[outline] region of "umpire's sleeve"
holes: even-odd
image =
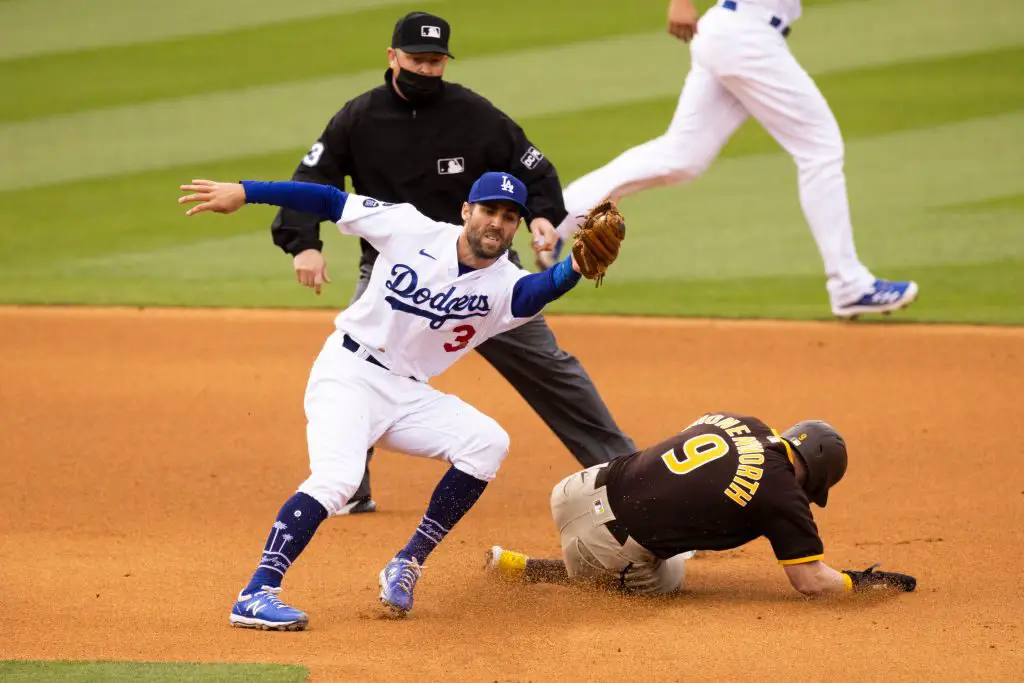
[[[351,108],[347,105],[331,119],[320,137],[302,159],[293,175],[292,180],[333,186],[341,190],[345,190],[345,176],[350,175],[349,134],[351,126]],[[328,217],[281,208],[271,224],[272,237],[275,244],[287,253],[294,256],[308,249],[322,250],[323,243],[319,238],[319,224]]]
[[[561,184],[554,166],[537,147],[530,142],[521,127],[510,118],[502,114],[503,133],[501,158],[497,164],[500,170],[507,170],[524,182],[528,192],[527,206],[533,217],[545,217],[557,227],[567,215],[564,203]]]

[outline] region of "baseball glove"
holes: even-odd
[[[600,285],[607,270],[618,256],[620,245],[625,236],[625,220],[613,202],[606,200],[593,208],[587,213],[582,224],[575,234],[572,253],[582,275],[589,279],[595,280],[595,287]]]
[[[887,588],[896,589],[903,592],[911,592],[915,590],[917,582],[915,577],[906,574],[890,572],[874,571],[880,565],[876,564],[863,571],[843,570],[842,573],[850,577],[854,591],[861,591],[869,589],[883,589]]]

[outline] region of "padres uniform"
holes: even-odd
[[[707,169],[733,134],[750,117],[755,118],[793,158],[797,167],[800,204],[823,261],[832,313],[843,318],[866,313],[885,313],[906,306],[917,297],[916,282],[878,280],[859,259],[855,246],[844,172],[844,144],[837,121],[820,90],[789,49],[786,39],[792,23],[801,16],[800,0],[722,0],[702,16],[691,45],[691,67],[666,133],[628,150],[604,166],[572,182],[563,192],[568,216],[557,229],[564,241],[577,227],[577,215],[605,197],[621,197],[654,187],[692,181]]]
[[[564,561],[570,578],[615,574],[624,589],[646,593],[666,593],[679,589],[685,574],[686,553],[697,550],[723,550],[737,547],[765,535],[778,559],[783,565],[814,561],[823,558],[823,546],[809,507],[809,498],[794,475],[792,448],[782,437],[757,418],[730,413],[705,414],[680,433],[649,448],[567,477],[552,492],[552,514],[561,534]]]

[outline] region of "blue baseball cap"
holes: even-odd
[[[526,206],[528,192],[523,182],[511,174],[503,172],[486,172],[476,180],[470,190],[468,198],[468,203],[475,203],[498,200],[514,202],[519,208],[521,216],[526,220],[530,220],[530,213]]]

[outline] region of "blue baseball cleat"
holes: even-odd
[[[914,281],[891,281],[879,279],[874,282],[872,291],[868,292],[855,302],[842,306],[833,306],[833,314],[842,318],[852,319],[858,315],[868,313],[880,313],[887,314],[895,310],[901,309],[909,305],[918,297],[918,287]]]
[[[422,568],[415,559],[408,559],[396,557],[390,561],[380,573],[379,578],[379,583],[381,590],[379,598],[381,602],[390,612],[391,616],[404,617],[412,609],[414,597],[413,593],[416,583],[420,576]]]
[[[305,613],[282,602],[278,596],[282,589],[264,586],[260,590],[248,595],[240,594],[229,616],[229,621],[232,626],[265,630],[286,631],[298,631],[305,630],[308,624],[308,617]]]

